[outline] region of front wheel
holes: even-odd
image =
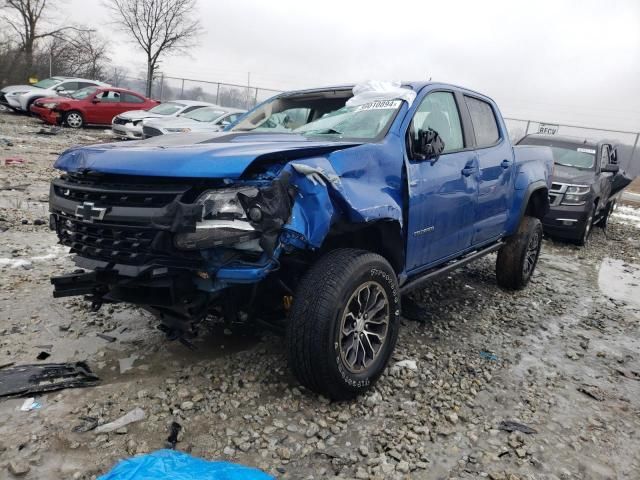
[[[612,200],[612,201],[608,203],[600,219],[597,224],[601,229],[605,230],[607,229],[610,217],[614,210],[616,204],[616,200]]]
[[[527,285],[536,267],[541,248],[543,232],[541,221],[536,217],[524,216],[516,234],[509,238],[499,251],[497,256],[496,269],[497,282],[501,287],[512,290],[522,289]]]
[[[302,279],[295,294],[287,329],[289,365],[297,379],[308,388],[335,400],[351,399],[369,389],[382,374],[394,349],[398,334],[400,311],[400,295],[395,273],[387,261],[379,255],[356,249],[339,249],[328,253],[312,266]]]
[[[593,224],[594,216],[596,205],[593,205],[590,210],[588,214],[584,224],[582,227],[580,236],[577,241],[577,245],[583,246],[587,244],[590,236]]]
[[[64,124],[71,128],[80,128],[84,125],[84,121],[83,117],[81,113],[77,111],[72,111],[65,114],[64,119]]]

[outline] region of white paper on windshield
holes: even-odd
[[[370,80],[354,86],[353,91],[354,96],[346,102],[346,106],[353,107],[368,104],[376,101],[391,100],[405,100],[410,107],[416,97],[416,93],[411,89],[401,87],[400,82],[395,82]]]
[[[596,150],[594,149],[582,148],[578,148],[577,151],[579,152],[591,154],[595,154],[596,152]]]
[[[369,110],[378,110],[395,109],[399,108],[402,102],[401,100],[381,100],[373,102],[358,106],[354,111],[357,112]]]

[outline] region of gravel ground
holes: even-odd
[[[119,459],[165,447],[172,421],[182,425],[176,448],[209,459],[225,459],[259,467],[280,479],[356,478],[361,479],[639,479],[640,475],[640,233],[636,224],[614,217],[606,235],[596,227],[590,245],[584,249],[546,239],[538,268],[529,288],[514,294],[496,287],[492,255],[416,292],[432,314],[422,322],[403,321],[397,350],[384,376],[369,394],[351,403],[332,403],[299,387],[288,371],[280,337],[265,333],[249,336],[224,332],[218,324],[205,325],[193,351],[165,338],[150,315],[130,306],[110,306],[93,313],[83,301],[51,298],[50,275],[71,271],[74,265],[47,226],[48,181],[56,174],[50,165],[66,146],[110,140],[105,130],[66,131],[53,135],[35,134],[42,126],[34,120],[0,111],[0,362],[35,363],[39,352],[48,350],[52,362],[86,360],[102,381],[98,387],[65,390],[39,396],[40,410],[19,411],[24,399],[0,399],[0,478],[51,479],[92,479],[109,470]],[[139,407],[146,418],[110,433],[72,431],[91,417],[104,425]],[[506,419],[530,426],[537,433],[507,432],[499,427]],[[19,157],[27,162],[5,167],[5,159]],[[117,339],[112,343],[96,334],[105,334]]]

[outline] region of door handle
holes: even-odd
[[[464,176],[468,177],[469,176],[475,172],[475,167],[472,165],[467,165],[461,170],[461,174]]]
[[[510,167],[512,163],[511,160],[505,159],[501,162],[501,167],[504,169],[506,169]]]

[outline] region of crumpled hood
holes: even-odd
[[[132,121],[135,121],[152,118],[156,118],[169,117],[166,115],[162,115],[155,113],[150,112],[146,110],[131,110],[117,115],[119,118]]]
[[[215,125],[211,122],[202,122],[185,117],[177,116],[178,117],[151,118],[145,121],[143,125],[160,129],[169,128],[189,128],[195,130],[201,130],[206,129],[210,131]]]
[[[165,177],[237,179],[255,161],[269,158],[290,160],[315,155],[321,155],[334,151],[360,145],[360,143],[311,140],[303,136],[294,134],[260,133],[222,133],[197,133],[159,136],[147,140],[125,143],[112,143],[73,148],[66,151],[58,158],[54,167],[64,171],[73,172],[88,170],[102,173]]]
[[[595,180],[595,171],[591,170],[583,170],[576,168],[568,167],[556,164],[554,168],[552,179],[553,182],[573,184],[578,184],[591,185]]]

